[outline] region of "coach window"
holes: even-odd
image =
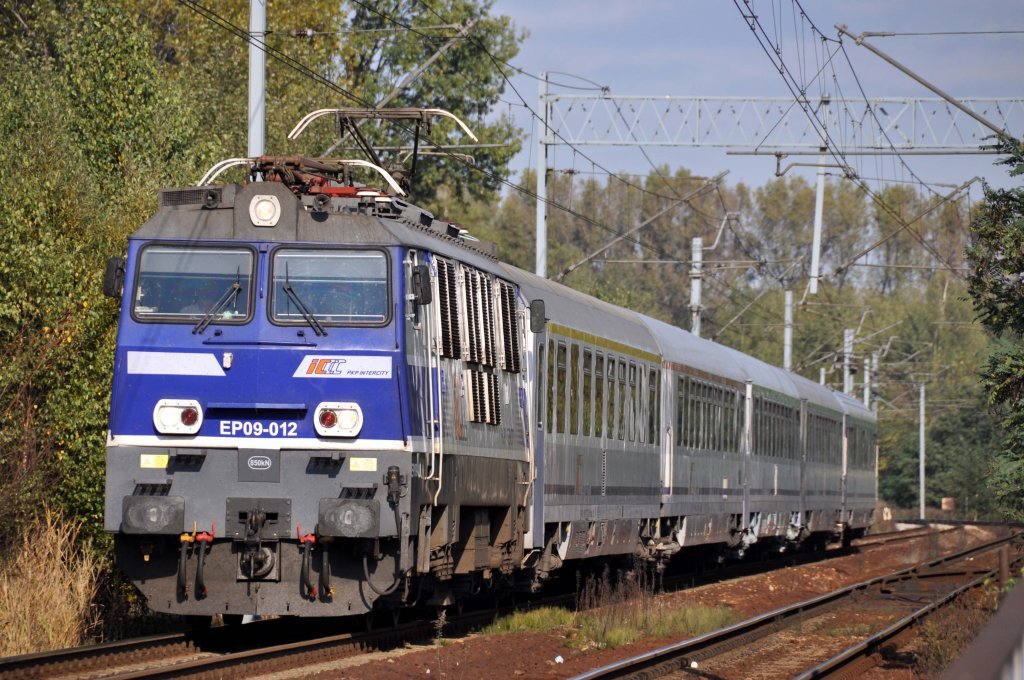
[[[675,381],[675,388],[676,392],[675,399],[675,409],[673,426],[675,439],[674,444],[677,448],[682,446],[683,442],[683,434],[682,430],[683,422],[683,410],[685,403],[685,396],[684,392],[685,376],[676,376]]]
[[[603,368],[608,380],[607,410],[608,419],[605,424],[604,429],[610,439],[615,439],[615,424],[619,420],[615,410],[615,406],[618,401],[618,384],[615,357],[609,355]]]
[[[626,429],[626,439],[630,441],[636,441],[636,395],[637,365],[631,362],[625,366],[626,370],[623,385],[626,391],[626,401],[624,417],[621,422]]]
[[[545,346],[541,343],[537,348],[537,364],[538,369],[536,378],[535,401],[535,418],[538,430],[543,427],[542,417],[543,411],[542,412],[543,384],[540,373],[545,365]]]
[[[554,394],[557,400],[555,408],[555,418],[556,422],[555,429],[557,433],[565,433],[567,382],[567,349],[565,343],[558,343],[556,368],[557,372],[557,379],[554,386]]]
[[[794,406],[789,409],[790,419],[789,444],[791,451],[790,457],[795,460],[800,459],[799,424],[799,412]]]
[[[698,382],[700,402],[699,402],[700,418],[699,416],[700,429],[698,447],[703,450],[710,450],[710,413],[708,400],[709,388],[706,382]]]
[[[570,407],[569,414],[569,433],[574,435],[579,434],[579,422],[581,398],[579,384],[581,376],[580,365],[580,347],[576,344],[572,344],[570,352],[570,358],[569,385],[570,392],[569,403]]]
[[[648,443],[656,445],[659,441],[660,427],[660,372],[653,369],[649,370],[648,385],[649,416],[648,431]]]
[[[643,364],[637,364],[636,387],[636,394],[638,405],[636,412],[636,423],[635,428],[637,435],[637,440],[641,443],[647,443],[648,419],[648,410],[647,373]]]
[[[605,376],[604,355],[598,352],[595,356],[594,378],[595,380],[595,393],[594,400],[595,404],[594,415],[594,437],[603,437],[605,424],[606,420],[604,412],[605,398],[604,394],[605,382]]]
[[[734,390],[726,390],[725,395],[724,415],[725,425],[725,450],[729,452],[736,452],[735,442],[736,434],[736,413],[735,404],[736,396]]]
[[[627,366],[623,359],[618,359],[618,370],[615,380],[617,386],[618,396],[616,403],[618,414],[616,421],[615,429],[619,440],[626,441],[626,429],[629,425],[629,419],[626,414],[626,410],[630,407],[627,397],[629,390],[629,385],[626,380]]]
[[[208,317],[213,324],[244,323],[251,318],[251,299],[254,252],[248,248],[232,247],[217,248],[182,246],[148,245],[140,252],[132,313],[137,321],[158,321],[174,323],[193,323]]]
[[[554,411],[556,398],[555,375],[556,345],[554,340],[549,340],[548,344],[547,359],[547,394],[546,419],[546,431],[550,433],[554,432]]]
[[[593,368],[593,352],[589,349],[584,349],[583,354],[582,377],[583,381],[582,390],[583,405],[582,410],[583,423],[582,434],[588,437],[592,435],[593,409],[594,404],[593,393],[593,382],[592,378]]]
[[[712,412],[711,430],[712,434],[712,450],[717,451],[723,450],[722,441],[723,427],[721,413],[722,415],[722,389],[716,385],[711,388],[712,406],[711,412]]]

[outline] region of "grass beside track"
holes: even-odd
[[[572,646],[582,649],[593,648],[611,648],[630,644],[644,638],[692,637],[723,628],[740,619],[730,608],[699,606],[671,607],[658,598],[654,584],[644,577],[645,571],[638,571],[618,574],[614,580],[607,571],[602,576],[591,576],[577,584],[577,612],[555,607],[546,607],[514,613],[500,619],[484,630],[484,634],[497,634],[511,632],[541,632],[562,631]]]

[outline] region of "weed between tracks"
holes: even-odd
[[[915,656],[917,667],[927,673],[936,675],[951,665],[963,652],[985,625],[997,607],[1000,590],[995,584],[982,588],[980,592],[967,594],[958,598],[936,614],[927,618],[921,625],[918,639],[915,646]]]
[[[607,570],[601,576],[579,577],[577,585],[577,609],[575,613],[560,608],[546,607],[512,614],[499,620],[484,630],[484,634],[497,634],[511,632],[541,632],[562,631],[570,645],[579,649],[616,647],[629,644],[645,638],[690,637],[720,629],[739,619],[729,608],[696,606],[668,607],[656,597],[656,589],[643,570],[621,573],[614,580]]]

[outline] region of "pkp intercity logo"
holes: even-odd
[[[308,363],[306,375],[341,375],[344,371],[344,365],[348,360],[344,358],[325,358],[317,359],[315,358]]]
[[[392,362],[390,356],[341,356],[305,355],[293,374],[293,378],[344,378],[367,379],[390,379],[392,375]]]

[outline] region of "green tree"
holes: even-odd
[[[523,36],[506,16],[491,16],[492,0],[450,0],[413,3],[313,0],[300,3],[268,4],[268,33],[266,153],[319,156],[332,147],[332,156],[360,157],[349,138],[339,145],[333,118],[316,122],[295,142],[285,138],[300,117],[318,108],[377,107],[402,79],[458,34],[460,25],[472,27],[420,76],[386,104],[388,108],[409,107],[443,108],[464,119],[486,148],[465,150],[474,157],[471,164],[445,154],[419,158],[413,198],[439,215],[446,207],[436,199],[438,195],[494,199],[510,160],[519,150],[519,132],[508,115],[492,115]],[[249,1],[233,0],[216,4],[214,21],[179,3],[121,0],[155,34],[160,60],[173,72],[193,85],[209,114],[210,132],[235,156],[245,155],[246,141],[248,42],[232,31],[247,30]],[[412,124],[369,121],[360,130],[377,147],[412,146]],[[420,146],[473,143],[455,125],[440,118]],[[406,153],[384,152],[385,165],[400,164]],[[366,181],[379,182],[367,174]]]
[[[929,466],[932,470],[926,490],[930,504],[936,507],[943,496],[955,498],[957,513],[961,516],[975,519],[989,515],[996,507],[989,485],[989,474],[995,453],[999,448],[1000,430],[997,419],[985,408],[984,400],[976,388],[969,401],[945,411],[940,418],[932,418],[928,434],[928,458],[933,462]]]
[[[980,319],[994,336],[992,350],[983,372],[984,383],[989,392],[989,404],[1000,413],[1005,439],[994,466],[992,483],[1002,511],[1009,517],[1019,520],[1024,519],[1024,385],[1024,244],[1024,188],[995,189],[985,185],[985,199],[972,225],[973,242],[966,252],[972,268],[969,291]],[[993,147],[1005,157],[996,162],[1008,167],[1011,178],[1024,174],[1024,150],[1018,140],[1001,138]]]
[[[40,6],[19,15],[28,28],[19,33],[9,29],[0,33],[13,58],[0,75],[0,140],[0,200],[8,208],[0,213],[0,351],[6,359],[0,367],[0,499],[0,543],[10,537],[1,532],[17,528],[18,517],[47,501],[83,519],[87,536],[101,536],[103,461],[117,305],[99,295],[104,258],[122,251],[125,237],[155,208],[157,188],[193,171],[193,151],[204,147],[199,116],[192,115],[189,93],[159,69],[150,33],[139,30],[133,18],[118,8],[87,2],[58,14],[59,6]],[[58,35],[46,37],[51,21],[66,28]]]

